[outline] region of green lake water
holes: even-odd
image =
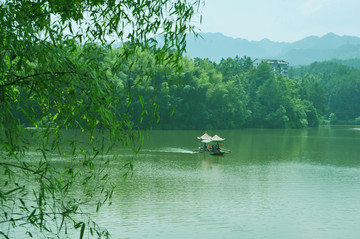
[[[134,176],[125,183],[119,183],[112,206],[103,209],[97,217],[98,222],[109,229],[114,238],[328,238],[360,238],[360,129],[353,127],[323,127],[315,129],[287,130],[249,129],[230,131],[209,131],[210,136],[216,134],[227,139],[223,146],[232,152],[223,156],[213,156],[202,153],[192,153],[199,143],[195,136],[202,136],[203,131],[153,131],[135,161]]]
[[[225,138],[224,147],[232,152],[223,156],[214,156],[204,153],[193,153],[199,142],[195,137],[203,135],[204,131],[152,131],[139,154],[134,158],[134,175],[124,182],[120,172],[121,162],[134,156],[127,150],[121,149],[120,161],[110,164],[114,175],[112,179],[117,185],[112,205],[103,207],[95,219],[100,225],[107,228],[114,238],[194,238],[198,239],[225,238],[274,238],[278,239],[299,238],[345,238],[356,239],[360,238],[360,128],[348,126],[334,127],[327,126],[314,129],[285,130],[251,129],[220,131],[207,131],[211,135],[217,134]],[[73,238],[79,238],[77,233]]]

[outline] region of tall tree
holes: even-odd
[[[191,23],[196,11],[199,1],[186,0],[176,1],[169,0],[157,1],[143,0],[137,1],[93,0],[84,1],[78,0],[61,1],[55,0],[10,0],[0,2],[0,156],[0,172],[2,176],[0,191],[0,234],[8,239],[19,226],[25,228],[26,236],[32,237],[35,231],[46,237],[68,237],[68,228],[79,229],[80,239],[85,235],[101,237],[109,234],[95,225],[89,217],[81,217],[82,207],[87,201],[96,199],[96,210],[112,197],[113,186],[108,181],[107,166],[110,160],[100,156],[117,142],[129,145],[136,136],[136,125],[127,109],[134,101],[143,102],[141,98],[134,93],[137,86],[155,73],[158,65],[165,64],[176,72],[180,69],[179,59],[185,49],[185,41],[186,33],[193,32],[194,27]],[[64,129],[79,128],[89,137],[85,148],[73,138],[67,139],[68,145],[64,148]],[[154,62],[141,68],[141,74],[134,78],[132,74],[135,70],[139,50],[147,50],[154,55]],[[103,63],[112,41],[126,42],[110,66]],[[50,160],[48,153],[55,151],[67,162],[65,168]],[[84,197],[77,197],[70,193],[75,183],[81,183],[86,192]],[[26,153],[31,146],[41,153],[33,161],[28,162]],[[98,185],[97,191],[103,192],[100,196],[94,197],[93,185]],[[118,75],[125,65],[128,69],[127,74]],[[37,130],[28,130],[23,126],[25,122]],[[161,35],[161,44],[159,45],[155,35]],[[155,113],[159,106],[153,104]],[[131,162],[127,162],[128,169],[132,167]]]
[[[314,63],[309,66],[304,66],[294,70],[294,76],[300,79],[300,84],[302,87],[302,97],[312,103],[319,114],[328,116],[332,114],[332,119],[336,119],[340,122],[344,122],[351,123],[360,113],[359,104],[357,104],[359,96],[360,74],[359,69],[353,68],[334,62],[327,62],[318,62]]]
[[[257,94],[258,96],[258,91],[263,84],[267,81],[273,81],[275,78],[273,70],[270,65],[265,62],[261,62],[258,66],[258,67],[250,70],[247,75],[248,75],[248,85],[247,89],[249,97],[250,102],[249,104],[249,108],[252,113],[252,117],[253,119],[251,122],[253,127],[258,127],[259,120],[261,121],[263,120],[259,118],[262,113],[261,114],[262,109],[259,109],[258,99]]]

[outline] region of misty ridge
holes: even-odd
[[[260,41],[249,41],[245,39],[228,37],[220,33],[201,33],[197,39],[194,35],[187,35],[187,55],[192,58],[206,58],[218,62],[223,58],[225,59],[229,57],[233,58],[236,56],[246,56],[254,59],[275,58],[287,61],[293,66],[310,64],[316,61],[323,61],[336,59],[341,60],[360,58],[360,38],[352,36],[339,36],[333,33],[329,33],[321,37],[314,36],[310,36],[298,41],[292,43],[284,42],[275,42],[268,39],[264,39]]]

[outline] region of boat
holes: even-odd
[[[205,132],[205,134],[199,137],[197,137],[200,141],[201,139],[201,146],[199,147],[199,151],[202,152],[206,152],[210,154],[211,155],[224,155],[225,153],[229,153],[230,151],[219,148],[224,145],[223,144],[222,142],[226,139],[224,138],[222,138],[217,135],[215,135],[212,137]]]

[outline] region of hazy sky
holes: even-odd
[[[327,33],[332,32],[338,35],[350,35],[360,37],[360,0],[205,0],[205,5],[201,7],[202,20],[203,24],[199,27],[203,33],[212,32],[219,32],[232,37],[258,41],[265,38],[275,41],[280,41],[293,42],[311,35],[322,36]]]

